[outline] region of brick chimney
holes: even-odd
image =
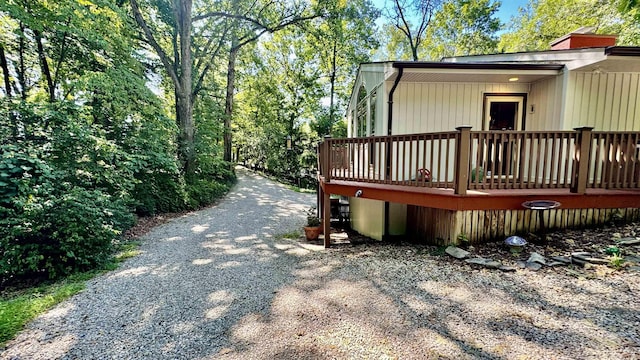
[[[617,35],[604,35],[594,34],[595,27],[582,27],[566,35],[551,42],[551,50],[559,50],[583,48],[615,46]]]

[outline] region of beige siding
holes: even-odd
[[[531,91],[527,100],[526,130],[536,131],[557,130],[562,130],[563,124],[561,112],[562,92],[562,76],[553,77],[536,82],[531,85]],[[534,109],[533,112],[529,111],[532,105]]]
[[[375,200],[351,197],[349,200],[351,216],[351,225],[354,230],[363,235],[378,240],[382,239],[384,232],[384,202]]]
[[[484,93],[529,93],[529,84],[453,83],[429,83],[401,82],[394,93],[393,126],[392,131],[393,135],[428,132],[451,131],[462,125],[472,125],[474,130],[482,130],[482,117]],[[392,87],[388,83],[387,88]]]
[[[583,126],[590,126],[599,131],[618,131],[631,130],[636,131],[640,130],[640,97],[638,93],[640,86],[640,73],[608,73],[574,72],[569,75],[565,119],[565,130]]]
[[[406,224],[407,206],[406,204],[390,203],[389,206],[389,234],[393,236],[404,235],[406,232]]]

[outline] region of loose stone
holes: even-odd
[[[454,246],[450,246],[445,249],[446,253],[455,258],[459,259],[463,259],[468,258],[470,253],[469,252],[457,247]]]
[[[625,238],[621,239],[616,243],[619,245],[635,245],[640,244],[640,238],[634,238],[628,237],[630,238]]]
[[[537,271],[541,269],[543,265],[537,262],[527,262],[526,264],[526,268],[530,270]]]
[[[552,256],[551,259],[557,262],[561,262],[566,264],[570,264],[571,263],[571,259],[570,257],[562,256]]]
[[[532,252],[527,262],[528,263],[534,262],[539,264],[544,265],[546,264],[546,260],[545,257],[535,252]]]
[[[470,264],[482,265],[488,268],[499,268],[502,264],[499,262],[491,259],[481,258],[471,258],[464,261]]]

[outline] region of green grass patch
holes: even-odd
[[[51,284],[38,286],[38,287],[3,296],[0,300],[0,347],[6,342],[14,338],[17,333],[24,328],[25,324],[54,306],[59,303],[83,290],[87,279],[80,277],[77,279],[71,279],[77,276],[73,276]]]
[[[302,235],[302,231],[300,230],[294,230],[293,231],[286,233],[280,234],[276,237],[278,238],[285,239],[297,239],[301,237]]]
[[[302,188],[292,185],[284,183],[283,183],[278,180],[278,181],[284,185],[290,190],[300,193],[316,193],[316,190],[304,188]]]
[[[87,281],[103,273],[117,269],[120,263],[129,258],[136,256],[140,253],[139,248],[140,242],[133,242],[119,243],[112,260],[99,269],[86,272],[76,273],[64,278],[51,282],[46,282],[30,288],[10,289],[0,293],[0,347],[13,338],[22,330],[27,323],[59,303],[84,290]]]
[[[434,248],[430,251],[430,255],[437,256],[444,256],[445,254],[445,249],[448,247],[446,246],[439,246]]]

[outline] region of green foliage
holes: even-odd
[[[14,277],[38,275],[57,277],[77,271],[89,269],[104,263],[112,253],[112,245],[122,231],[133,224],[132,210],[136,205],[149,211],[183,209],[188,206],[186,185],[177,169],[175,156],[158,135],[158,124],[143,121],[140,113],[116,126],[97,121],[90,108],[62,102],[46,105],[4,102],[2,112],[9,115],[0,119],[0,242],[2,254],[0,261],[0,283]]]
[[[623,265],[625,261],[623,257],[619,254],[613,254],[613,255],[609,257],[610,266],[616,268],[616,269],[620,269]]]
[[[628,12],[622,13],[618,11],[616,2],[611,0],[602,1],[598,0],[530,0],[527,6],[519,9],[519,14],[512,18],[507,30],[501,37],[499,47],[504,52],[543,50],[549,49],[552,41],[571,32],[583,26],[594,26],[599,34],[619,34],[617,45],[640,45],[640,23],[633,16],[638,12],[635,8]]]
[[[12,339],[23,328],[25,324],[31,320],[60,302],[70,297],[84,289],[84,281],[70,281],[58,284],[46,286],[42,286],[32,290],[27,293],[5,299],[0,299],[0,347],[7,341]]]
[[[317,214],[317,210],[314,206],[304,211],[305,212],[307,221],[306,226],[309,227],[315,227],[320,226],[321,222],[320,218]]]
[[[14,276],[41,274],[55,277],[76,271],[88,269],[105,262],[111,253],[111,243],[122,230],[132,225],[133,219],[126,204],[126,199],[114,197],[101,190],[95,189],[90,190],[67,182],[64,171],[56,170],[43,161],[28,154],[25,150],[15,145],[1,145],[0,150],[0,165],[3,182],[7,184],[0,193],[0,246],[2,253],[0,260],[0,283]]]
[[[137,255],[139,243],[135,242],[125,242],[116,244],[116,253],[111,260],[99,269],[87,272],[76,273],[53,282],[46,282],[35,287],[24,289],[9,288],[0,295],[0,348],[7,341],[12,339],[28,322],[64,300],[84,290],[86,281],[105,271],[116,269],[118,264],[126,259]]]
[[[347,128],[347,122],[343,119],[341,119],[341,120],[333,124],[331,128],[331,136],[334,138],[346,138],[348,133]]]
[[[618,257],[621,253],[620,248],[616,246],[609,246],[605,249],[605,253],[609,255],[618,255]]]
[[[470,241],[466,233],[463,232],[463,233],[458,234],[457,238],[458,244],[460,244],[464,246],[468,246],[470,243]]]
[[[226,193],[230,189],[230,185],[211,180],[199,178],[188,182],[189,208],[196,209],[208,205],[212,203]]]
[[[419,53],[422,47],[423,43],[427,38],[427,31],[431,24],[431,20],[436,10],[441,7],[442,0],[423,0],[419,1],[403,0],[395,0],[386,13],[390,23],[387,31],[394,35],[396,41],[405,49],[404,53],[410,52],[411,60],[415,61],[419,61]]]
[[[501,28],[500,20],[495,16],[501,3],[491,0],[447,0],[434,15],[434,19],[429,28],[427,34],[429,41],[427,48],[431,59],[438,60],[442,57],[496,53],[498,38],[496,34]]]
[[[476,167],[471,170],[471,181],[474,182],[483,182],[485,178],[485,172],[483,167]]]

